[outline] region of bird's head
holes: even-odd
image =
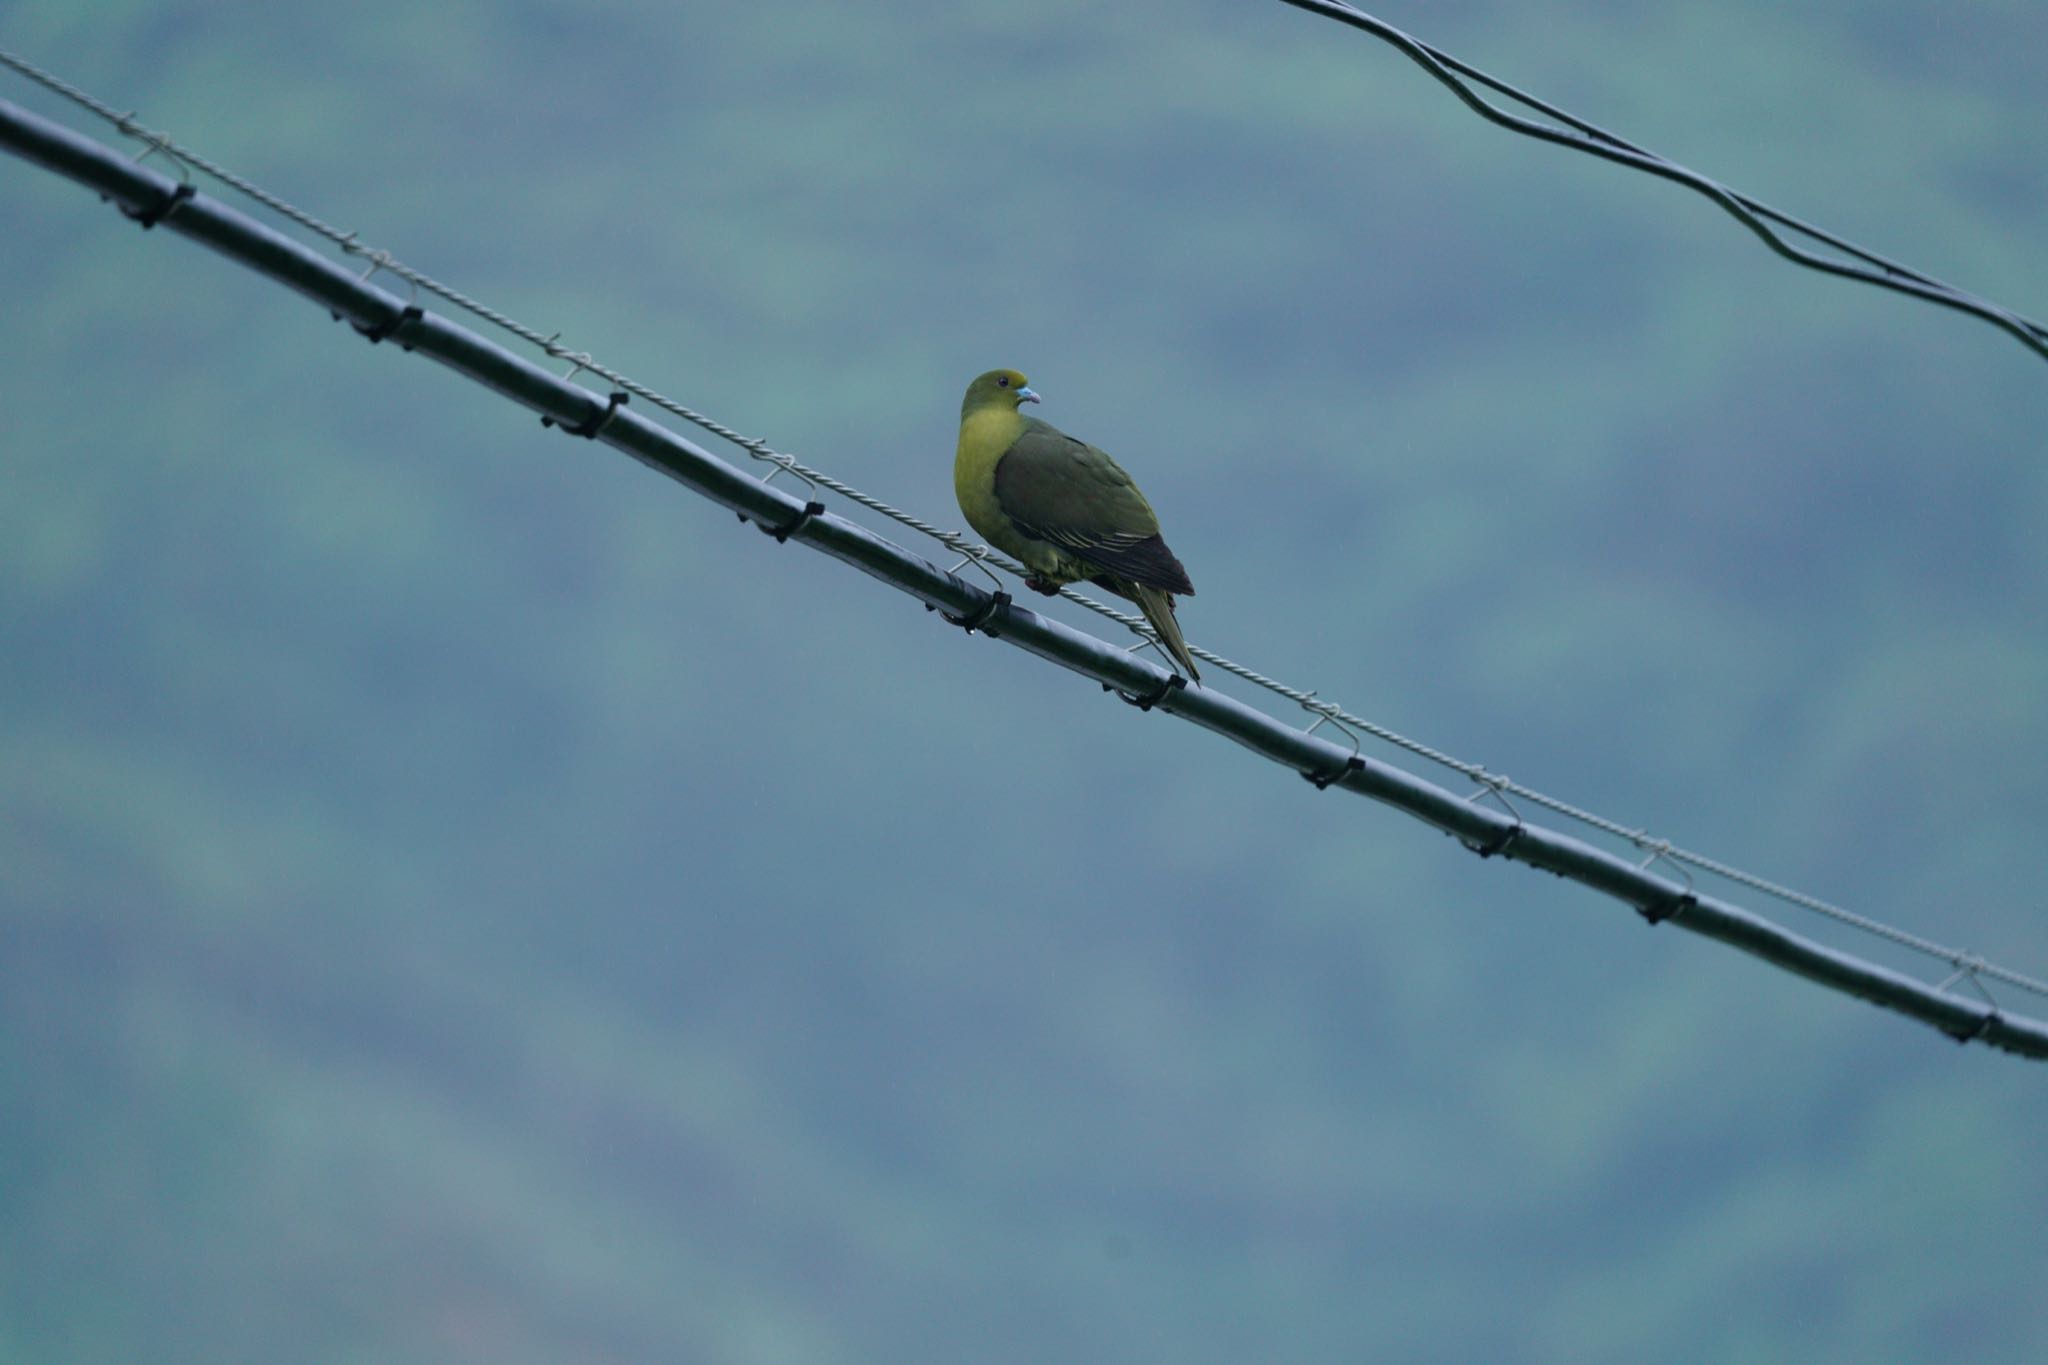
[[[1029,388],[1025,375],[1013,369],[997,369],[985,373],[974,380],[967,391],[963,404],[963,412],[993,405],[1002,405],[1013,410],[1023,403],[1040,401],[1039,396]]]

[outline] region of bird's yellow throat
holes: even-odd
[[[976,530],[985,536],[992,535],[985,522],[1002,523],[994,498],[994,466],[1022,432],[1025,420],[1011,403],[998,402],[982,405],[963,413],[954,472],[957,498]]]

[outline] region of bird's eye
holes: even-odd
[[[1002,377],[998,379],[999,386],[1005,387],[1009,387],[1010,380],[1006,377]]]

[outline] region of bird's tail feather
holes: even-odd
[[[1149,585],[1133,584],[1130,594],[1157,635],[1162,645],[1184,671],[1191,682],[1199,680],[1199,672],[1178,626],[1171,594]]]

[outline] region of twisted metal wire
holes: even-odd
[[[1798,265],[1897,292],[1980,317],[2007,332],[2036,354],[2048,359],[2048,326],[1884,257],[1647,150],[1536,97],[1339,0],[1281,0],[1287,5],[1332,19],[1383,40],[1423,68],[1480,117],[1515,132],[1596,156],[1686,186],[1712,201],[1756,235],[1772,251]],[[1558,127],[1521,117],[1485,99],[1462,76],[1564,126]],[[1847,262],[1820,255],[1788,239],[1776,229],[1783,228],[1853,259]]]
[[[2,48],[0,63],[97,115],[146,146],[138,158],[158,154],[202,172],[369,264],[364,277],[381,269],[572,365],[570,376],[586,372],[628,391],[773,466],[764,482],[787,473],[813,487],[825,489],[940,543],[987,572],[991,565],[1022,579],[1030,575],[1024,566],[963,535],[933,525],[603,365],[586,352],[574,352],[559,344],[559,333],[545,335],[372,247],[238,176]],[[1191,653],[1238,678],[1291,701],[1317,717],[1308,730],[1331,724],[1358,746],[1364,735],[1465,776],[1478,786],[1471,799],[1491,798],[1518,816],[1506,798],[1516,796],[1644,851],[1645,863],[1668,861],[1690,880],[1689,868],[1706,872],[1946,964],[1952,970],[1941,989],[1963,981],[1989,1000],[1982,981],[1993,980],[2048,998],[2047,982],[1851,911],[1553,797],[1354,714],[1333,703],[1195,644]],[[1160,645],[1146,621],[1067,587],[1057,595],[1126,627],[1155,649]],[[1323,0],[1285,0],[1320,9]]]

